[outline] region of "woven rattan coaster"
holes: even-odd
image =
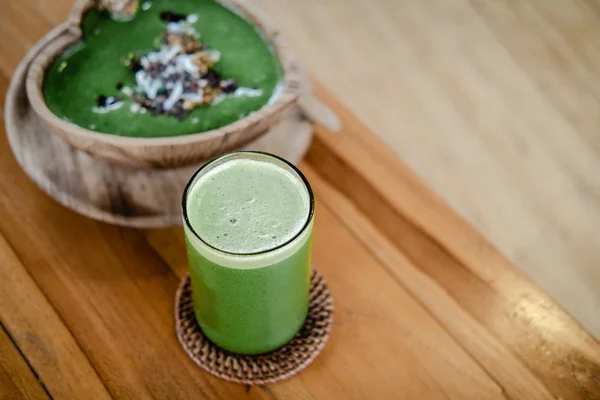
[[[176,294],[175,305],[175,317],[177,337],[187,354],[196,364],[212,374],[226,380],[246,384],[261,384],[273,382],[291,377],[307,367],[322,350],[329,337],[333,321],[333,301],[325,280],[319,272],[313,270],[310,285],[310,303],[307,317],[302,328],[291,341],[279,349],[269,353],[253,356],[241,355],[229,352],[218,347],[205,337],[196,320],[193,308],[189,275],[182,280]]]

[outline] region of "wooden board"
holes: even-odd
[[[10,399],[14,400],[29,399],[37,399],[41,400],[50,398],[45,391],[42,385],[36,379],[32,371],[27,364],[26,360],[22,358],[18,348],[14,344],[4,329],[0,329],[0,399]]]
[[[162,398],[267,399],[389,399],[600,399],[600,345],[545,293],[535,286],[435,195],[335,99],[320,88],[319,96],[341,116],[344,129],[336,136],[318,127],[306,159],[300,165],[313,187],[317,201],[313,261],[328,280],[337,308],[331,340],[312,366],[298,376],[281,383],[249,388],[224,382],[198,369],[180,348],[174,335],[173,297],[180,278],[187,268],[181,228],[142,230],[112,226],[83,217],[57,204],[30,181],[10,153],[6,135],[0,135],[0,244],[3,279],[0,321],[5,322],[5,334],[22,355],[1,360],[4,371],[22,371],[25,380],[29,379],[22,363],[25,358],[51,397],[81,399],[79,381],[116,399]],[[35,332],[35,346],[21,338],[20,332]],[[9,77],[0,74],[0,90],[5,91]],[[79,365],[84,377],[66,372]],[[55,360],[60,372],[46,362]],[[9,381],[0,377],[0,386]],[[8,64],[13,56],[2,59]]]
[[[112,164],[77,149],[49,131],[30,106],[25,90],[25,75],[30,62],[45,43],[63,35],[68,26],[64,25],[52,31],[34,47],[20,64],[12,79],[6,98],[6,128],[12,151],[22,167],[38,186],[60,203],[86,216],[103,221],[131,227],[162,227],[181,224],[181,194],[188,179],[200,165],[169,169],[149,169]],[[312,135],[311,122],[304,117],[297,106],[286,112],[284,119],[263,136],[245,146],[240,150],[258,150],[274,153],[296,163],[301,159],[309,145]],[[305,92],[311,89],[304,87]]]
[[[487,239],[581,322],[591,332],[600,338],[600,129],[600,0],[329,0],[321,2],[291,0],[247,0],[259,2],[279,22],[286,37],[293,43],[314,75],[362,121],[435,192],[481,232]]]
[[[336,301],[337,314],[332,339],[314,365],[295,379],[245,392],[243,387],[222,382],[197,369],[179,348],[173,333],[172,297],[186,264],[182,232],[177,228],[141,232],[104,225],[71,213],[40,193],[27,179],[11,157],[0,159],[0,191],[12,196],[0,195],[0,231],[73,336],[113,398],[136,398],[140,393],[156,397],[188,398],[196,394],[211,398],[256,397],[375,398],[505,398],[542,399],[560,396],[567,398],[593,398],[600,395],[600,386],[595,378],[600,370],[600,345],[539,290],[521,276],[494,251],[475,241],[485,256],[473,253],[467,261],[449,245],[436,239],[440,228],[425,231],[422,223],[432,214],[455,220],[451,227],[470,240],[476,240],[472,231],[439,202],[406,171],[391,163],[372,141],[366,143],[363,128],[337,105],[347,129],[337,137],[319,130],[306,163],[300,164],[315,189],[317,200],[314,261],[329,279]],[[398,224],[405,230],[396,241],[375,214],[393,208],[389,224]],[[431,208],[428,213],[414,213],[412,195]],[[496,264],[495,281],[484,274],[487,263]],[[390,173],[397,183],[387,188],[378,186]],[[52,381],[51,370],[39,369],[40,380]],[[412,191],[404,198],[398,190],[409,183]],[[32,362],[42,355],[25,348]],[[42,341],[51,352],[57,345]],[[0,149],[7,149],[6,138],[1,139]],[[70,387],[66,375],[63,390]],[[31,296],[32,304],[41,301]]]
[[[74,397],[82,399],[108,399],[109,395],[94,369],[71,334],[55,311],[4,238],[0,236],[0,294],[0,312],[3,328],[10,332],[11,338],[28,360],[29,367],[38,373],[45,375],[45,389],[61,398]],[[22,372],[18,375],[25,377]]]

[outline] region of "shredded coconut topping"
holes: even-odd
[[[124,64],[135,73],[135,88],[130,88],[121,84],[117,85],[122,95],[131,99],[135,103],[128,108],[133,113],[150,111],[153,115],[167,115],[183,120],[193,109],[208,105],[216,105],[228,97],[260,97],[263,90],[238,87],[234,79],[223,79],[213,66],[221,60],[221,53],[200,41],[200,35],[192,24],[198,22],[198,16],[194,14],[187,15],[178,14],[172,11],[161,12],[161,19],[166,23],[160,45],[155,49],[141,56],[130,55],[124,60]],[[103,113],[122,107],[122,98],[99,96],[94,112]]]

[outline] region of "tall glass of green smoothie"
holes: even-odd
[[[303,324],[308,310],[314,201],[311,189],[305,177],[290,163],[273,155],[257,152],[236,152],[221,156],[203,165],[191,178],[184,191],[182,208],[191,279],[193,303],[197,320],[205,335],[217,345],[232,352],[244,354],[260,354],[279,348],[294,337]]]

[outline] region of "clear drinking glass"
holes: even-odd
[[[221,347],[233,352],[245,354],[257,354],[274,350],[292,339],[301,327],[308,311],[314,200],[309,183],[299,170],[287,161],[271,154],[256,152],[235,152],[218,157],[204,164],[191,178],[184,191],[182,204],[184,228],[190,269],[193,302],[197,321],[208,338]],[[262,241],[260,250],[248,252],[246,244]],[[244,232],[259,235],[253,237],[243,236]],[[249,226],[261,226],[255,232]],[[224,240],[228,232],[231,239]]]

